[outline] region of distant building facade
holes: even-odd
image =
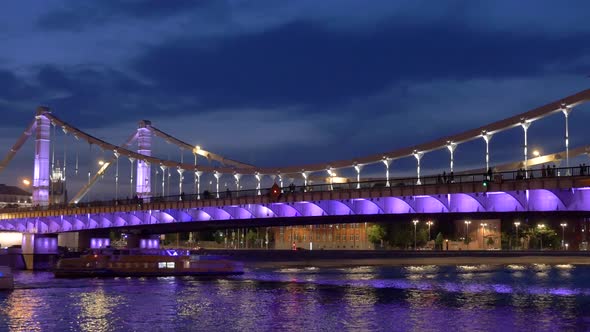
[[[372,249],[375,247],[368,241],[367,232],[367,228],[372,224],[364,223],[345,223],[341,224],[331,224],[288,226],[272,227],[275,249],[288,249],[299,248],[309,250],[347,250]]]
[[[18,187],[14,186],[9,186],[4,184],[0,184],[0,208],[7,208],[28,207],[32,207],[32,194]]]

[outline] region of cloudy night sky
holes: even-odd
[[[273,0],[213,0],[209,1],[105,0],[101,1],[23,0],[4,4],[0,16],[0,79],[1,149],[6,152],[32,119],[37,105],[47,105],[59,117],[85,131],[114,144],[121,144],[144,118],[181,139],[227,157],[262,166],[283,166],[346,159],[388,151],[457,133],[520,113],[590,87],[590,1],[513,1]],[[564,120],[560,113],[531,125],[528,144],[547,153],[563,150]],[[522,129],[518,128],[496,135],[490,143],[492,162],[516,161],[522,154]],[[581,106],[571,114],[570,144],[572,148],[590,143],[590,106]],[[458,146],[456,153],[456,169],[482,166],[485,160],[483,139]],[[33,145],[30,141],[0,178],[0,182],[14,183],[16,178],[32,173]],[[88,146],[69,138],[70,159],[79,150],[81,167],[89,168],[104,152],[89,150]],[[448,165],[448,151],[442,150],[427,154],[423,160],[423,173],[436,173]],[[154,147],[156,156],[180,160],[178,151],[162,142]],[[394,166],[400,173],[411,172],[415,159],[395,161]],[[63,137],[59,136],[56,151],[60,154]]]

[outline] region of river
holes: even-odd
[[[0,331],[500,331],[517,330],[540,331],[569,330],[590,330],[590,266],[576,265],[516,265],[414,266],[388,267],[251,269],[241,276],[220,279],[174,278],[54,279],[50,272],[16,272],[16,289],[10,292],[0,292]]]

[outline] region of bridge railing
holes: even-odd
[[[482,183],[486,180],[490,183],[501,181],[524,181],[537,178],[570,177],[588,176],[590,166],[579,167],[559,168],[542,169],[516,170],[488,173],[476,173],[442,174],[420,177],[419,183],[417,177],[395,178],[389,178],[390,187],[408,187],[442,185],[462,183]],[[186,194],[163,196],[155,196],[148,198],[130,198],[126,199],[94,201],[75,204],[54,204],[44,207],[2,208],[0,212],[15,212],[49,210],[83,207],[95,207],[137,205],[149,202],[168,202],[223,199],[228,198],[251,197],[270,194],[270,188],[262,188],[260,189],[234,190],[227,189],[219,192],[211,192],[206,190],[198,194]],[[282,194],[309,192],[313,192],[383,188],[387,186],[387,178],[356,182],[312,184],[305,186],[291,184],[280,189]]]

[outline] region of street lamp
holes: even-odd
[[[417,229],[417,223],[420,221],[415,219],[415,220],[412,221],[414,225],[414,250],[418,249],[417,248],[417,235],[416,237]]]
[[[102,166],[106,163],[102,160],[99,160],[98,163],[99,166]]]
[[[433,224],[433,222],[429,220],[429,221],[426,222],[426,223],[428,226],[428,233],[429,235],[428,239],[430,242],[431,238],[431,227]]]
[[[518,244],[520,244],[520,242],[518,234],[518,228],[520,224],[521,223],[517,221],[515,222],[514,223],[514,224],[516,228],[516,239]]]
[[[469,225],[472,222],[467,220],[465,221],[466,227],[465,242],[468,244],[469,243],[467,239],[468,239],[469,229],[468,231]]]
[[[485,245],[485,228],[487,225],[487,223],[483,223],[481,224],[482,230],[482,246],[485,250],[486,243]]]
[[[27,187],[31,184],[30,180],[25,178],[25,179],[22,180],[22,184]]]
[[[536,226],[538,227],[537,228],[541,231],[545,229],[545,225],[544,224],[540,224]],[[540,235],[540,250],[543,250],[542,241],[542,233],[538,234]]]
[[[540,154],[539,150],[535,150],[532,152],[534,157],[539,157],[540,155]]]
[[[560,225],[562,228],[562,242],[561,240],[562,250],[565,246],[564,237],[564,232],[565,228],[567,225],[567,223],[561,223]]]

